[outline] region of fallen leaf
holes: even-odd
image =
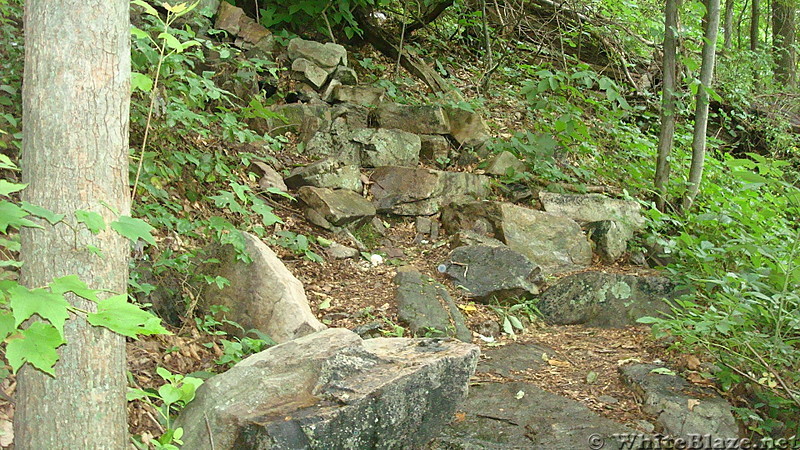
[[[465,419],[466,421],[466,413],[460,411],[455,413],[455,417],[454,421],[457,422],[463,422]]]
[[[688,399],[687,402],[687,406],[689,411],[693,411],[693,408],[698,405],[700,404],[700,400],[694,399]]]
[[[693,355],[685,355],[684,359],[686,364],[686,367],[690,370],[697,370],[701,367],[701,362],[697,356]]]
[[[557,367],[571,367],[571,363],[554,359],[550,359],[547,361],[549,365]]]
[[[592,384],[593,383],[597,380],[598,376],[598,373],[593,371],[590,372],[586,374],[586,381],[588,384]]]
[[[515,394],[515,398],[518,400],[523,398],[525,396],[525,392],[521,390]]]

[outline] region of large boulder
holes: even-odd
[[[364,129],[356,130],[349,134],[349,139],[355,144],[358,149],[362,167],[397,166],[415,167],[419,161],[420,145],[421,145],[419,136],[401,130],[380,128],[382,129]]]
[[[669,308],[664,299],[674,299],[678,294],[676,287],[668,278],[657,276],[638,276],[594,271],[578,273],[564,277],[543,292],[539,299],[539,310],[548,321],[558,324],[581,324],[600,327],[623,327],[635,324],[637,319],[646,316],[654,316],[661,312],[668,312]]]
[[[433,105],[402,105],[394,103],[383,103],[373,111],[372,116],[373,120],[378,127],[399,129],[416,134],[446,134],[450,133],[450,123],[444,109],[439,106]]]
[[[245,359],[226,372],[209,379],[198,389],[196,397],[181,413],[175,424],[184,428],[184,448],[200,450],[287,448],[327,449],[338,448],[420,448],[437,435],[452,418],[458,406],[466,398],[470,376],[474,373],[479,354],[478,346],[452,340],[428,339],[378,338],[363,341],[355,333],[342,329],[330,329],[274,347]]]
[[[339,44],[331,43],[322,43],[306,40],[299,38],[290,39],[287,49],[287,53],[290,60],[294,61],[300,58],[308,60],[318,66],[331,72],[339,65],[347,66],[347,53],[345,48]]]
[[[627,249],[627,243],[634,237],[632,228],[617,221],[611,220],[604,220],[590,223],[586,227],[590,238],[595,245],[595,251],[605,263],[612,263],[619,259]]]
[[[333,158],[326,158],[308,165],[293,169],[290,174],[285,180],[286,185],[293,189],[297,189],[303,186],[309,186],[333,189],[345,189],[361,193],[362,187],[361,175],[358,167]]]
[[[711,448],[715,439],[723,441],[739,438],[739,430],[730,404],[712,389],[689,383],[681,377],[653,364],[635,364],[619,368],[624,383],[637,394],[636,398],[641,399],[642,411],[655,417],[665,435],[683,439],[705,445],[696,446],[691,448]],[[696,439],[705,439],[702,443]]]
[[[450,131],[449,133],[462,148],[477,148],[483,145],[490,137],[489,129],[480,114],[463,109],[457,108],[446,108],[445,114],[450,125]]]
[[[376,211],[372,203],[353,191],[345,190],[336,190],[304,186],[298,190],[298,196],[305,206],[305,216],[312,223],[328,230],[337,231],[343,228],[354,228],[369,222],[375,216]]]
[[[465,342],[472,342],[472,334],[466,326],[464,319],[458,308],[446,290],[442,285],[414,270],[399,270],[393,281],[397,287],[396,296],[399,319],[408,324],[415,336],[425,336],[429,337],[442,336],[451,336]]]
[[[323,69],[305,58],[297,58],[292,63],[291,70],[297,75],[299,79],[308,83],[317,90],[323,87],[326,83],[330,74],[328,70]]]
[[[453,279],[455,284],[463,287],[469,292],[470,296],[481,302],[489,303],[494,300],[501,301],[512,299],[529,298],[539,293],[538,287],[534,284],[542,271],[523,255],[505,246],[474,245],[470,246],[459,247],[452,251],[445,265],[445,273]]]
[[[485,197],[488,193],[488,177],[461,172],[449,172],[418,168],[388,166],[378,168],[373,172],[372,179],[373,183],[371,191],[377,210],[381,212],[410,216],[436,214],[442,206],[455,202],[461,202],[466,200]]]
[[[566,216],[580,223],[587,223],[605,220],[613,220],[630,227],[635,230],[642,228],[645,220],[641,214],[641,206],[636,201],[611,198],[600,194],[561,194],[546,192],[539,192],[539,198],[545,211]]]
[[[208,16],[208,12],[216,11],[217,17],[215,24],[216,29],[223,30],[234,36],[238,36],[244,44],[258,48],[269,54],[274,50],[275,40],[271,32],[251,18],[247,16],[243,10],[227,2],[219,2],[215,0],[203,0],[198,6],[198,10],[203,14]]]
[[[316,104],[290,103],[292,104],[276,105],[269,108],[280,117],[267,119],[261,118],[254,118],[249,121],[250,127],[262,134],[267,133],[273,136],[281,135],[287,132],[292,132],[298,134],[302,142],[307,142],[317,133],[321,131],[325,132],[330,129],[332,119],[330,106]]]
[[[564,216],[538,211],[508,203],[483,201],[460,204],[452,204],[444,208],[442,214],[443,225],[449,234],[455,234],[462,230],[470,230],[499,240],[512,249],[524,255],[534,264],[540,267],[546,275],[579,269],[590,265],[592,261],[591,245],[576,222]]]
[[[242,236],[246,253],[252,262],[246,263],[241,261],[232,245],[214,247],[208,253],[219,262],[203,264],[202,273],[226,278],[230,283],[222,289],[206,287],[198,305],[201,311],[210,311],[210,306],[219,305],[229,308],[225,318],[241,325],[245,330],[256,329],[268,335],[276,342],[283,342],[303,336],[326,328],[315,317],[310,309],[302,283],[290,273],[274,252],[257,237],[243,231]],[[239,335],[238,329],[233,328],[228,331]]]

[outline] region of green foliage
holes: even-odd
[[[165,430],[163,434],[150,443],[155,449],[178,450],[182,444],[183,428],[172,428],[172,417],[194,399],[197,388],[204,383],[202,379],[173,373],[159,366],[156,371],[166,382],[156,390],[148,389],[130,388],[127,395],[127,401],[140,401],[148,405],[157,411],[159,415],[159,421]],[[144,450],[151,447],[141,441],[141,437],[134,437],[133,441],[137,448]]]
[[[676,229],[658,240],[666,250],[679,258],[667,268],[692,288],[691,293],[675,301],[671,314],[665,318],[644,318],[643,322],[653,324],[657,335],[670,335],[680,338],[674,346],[686,351],[703,351],[715,357],[722,370],[716,377],[725,389],[747,384],[758,398],[748,416],[747,425],[755,433],[768,434],[778,419],[789,429],[798,429],[797,415],[780,412],[797,411],[796,390],[800,382],[796,366],[800,353],[800,237],[797,219],[800,215],[800,192],[797,174],[790,171],[790,163],[750,153],[748,159],[727,158],[723,165],[710,164],[711,170],[705,185],[704,198],[695,210],[683,217],[650,211],[650,217],[664,229]],[[776,383],[779,377],[785,384]]]
[[[213,305],[210,309],[211,314],[207,314],[202,318],[195,318],[198,329],[209,334],[219,336],[227,336],[228,332],[224,331],[223,327],[238,329],[244,337],[234,337],[230,339],[223,339],[219,341],[223,346],[223,355],[214,363],[225,368],[232,366],[248,356],[262,351],[277,343],[268,336],[256,329],[246,330],[239,324],[224,317],[225,313],[229,312],[229,308],[221,305]],[[210,342],[207,346],[214,346]],[[247,336],[252,334],[254,337]]]
[[[298,1],[286,0],[269,0],[261,3],[265,7],[260,9],[260,23],[268,28],[278,25],[287,25],[295,28],[304,29],[310,25],[314,26],[318,32],[328,35],[330,30],[341,30],[349,40],[363,33],[358,25],[353,15],[354,8],[367,7],[385,2],[370,0],[339,0],[328,2],[323,2],[316,0],[302,0]]]
[[[325,260],[318,254],[311,250],[311,245],[316,243],[317,239],[312,236],[310,237],[287,230],[276,232],[274,242],[279,245],[290,250],[294,253],[302,256],[311,261],[321,263]]]
[[[541,316],[536,305],[537,299],[513,299],[502,304],[496,301],[488,307],[500,318],[503,332],[511,336],[515,336],[517,331],[524,331],[525,327],[524,322],[531,323],[540,320]]]

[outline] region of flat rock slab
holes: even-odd
[[[603,449],[636,448],[640,446],[624,447],[613,434],[634,434],[638,432],[596,414],[580,403],[545,391],[532,384],[524,382],[504,383],[488,383],[471,386],[468,398],[463,407],[464,419],[455,421],[448,426],[429,448],[434,449],[526,449],[571,450],[601,448],[589,445],[600,441],[604,442]]]
[[[505,246],[475,245],[471,246],[458,247],[452,251],[445,265],[445,273],[452,278],[454,283],[465,288],[472,298],[484,303],[529,298],[540,293],[535,283],[542,270],[534,264],[523,255]]]
[[[482,355],[477,371],[481,373],[492,373],[516,381],[521,381],[520,376],[517,372],[536,371],[548,366],[542,358],[543,354],[552,355],[558,353],[551,349],[531,343],[511,343],[506,345],[491,348],[486,350]]]
[[[196,398],[181,413],[175,424],[184,428],[184,448],[211,450],[292,448],[325,449],[420,448],[437,435],[452,418],[457,408],[467,395],[468,382],[475,369],[479,353],[477,346],[453,340],[429,339],[377,338],[364,341],[353,332],[342,329],[331,329],[274,347],[245,359],[226,372],[209,379],[198,390]]]
[[[371,189],[374,204],[379,212],[408,216],[431,215],[436,214],[442,206],[455,202],[461,202],[484,197],[489,193],[488,185],[489,181],[488,177],[461,172],[449,172],[419,168],[387,166],[377,168],[373,173],[372,177],[373,185]]]
[[[451,130],[448,117],[444,109],[439,106],[433,105],[404,105],[393,103],[384,103],[374,110],[371,115],[373,121],[378,127],[398,129],[417,134],[449,134]]]
[[[229,307],[224,317],[241,325],[245,330],[256,329],[266,334],[279,343],[303,336],[327,328],[318,321],[310,309],[302,283],[293,276],[273,251],[256,236],[246,232],[242,232],[246,252],[252,263],[241,262],[232,245],[214,246],[209,251],[209,255],[217,259],[218,263],[205,264],[201,268],[202,273],[226,278],[230,283],[221,290],[207,285],[198,305],[201,311],[210,311],[211,306],[218,305]],[[241,330],[232,327],[228,331],[236,335],[241,335]]]
[[[711,389],[691,384],[678,375],[661,374],[652,371],[663,367],[650,364],[636,364],[619,368],[623,380],[642,400],[642,410],[657,417],[656,421],[663,429],[664,434],[676,437],[691,439],[689,435],[709,435],[713,438],[727,439],[739,437],[739,431],[730,404]]]
[[[551,274],[575,270],[589,266],[592,261],[591,245],[578,224],[567,217],[522,207],[509,203],[484,201],[449,205],[442,210],[442,224],[451,236],[463,230],[470,230],[499,240],[512,249],[524,255],[532,262],[541,268],[544,274]]]
[[[302,38],[295,38],[290,40],[287,49],[287,53],[290,60],[294,61],[300,58],[306,59],[323,68],[333,68],[339,65],[347,66],[347,54],[346,50],[343,46],[333,43],[323,43],[301,39]]]
[[[290,174],[285,180],[285,185],[293,189],[297,189],[303,186],[309,186],[333,189],[345,189],[357,192],[361,192],[362,188],[361,174],[358,167],[339,160],[334,158],[325,158],[308,165],[293,169]]]
[[[417,336],[433,333],[443,336],[451,336],[465,342],[472,342],[472,333],[466,326],[462,314],[444,287],[440,284],[416,271],[399,271],[393,280],[397,287],[396,296],[399,319],[409,325],[413,333]]]
[[[298,190],[298,196],[305,206],[305,215],[310,222],[323,228],[334,231],[349,227],[357,227],[369,222],[376,214],[375,208],[369,201],[352,191],[346,190],[335,190],[304,186]]]
[[[378,129],[362,129],[354,131],[349,135],[349,139],[355,144],[359,152],[361,167],[398,166],[404,166],[413,167],[418,165],[421,143],[419,136],[402,130],[382,128]]]
[[[600,194],[561,194],[546,192],[540,192],[539,197],[544,210],[550,212],[566,216],[580,223],[586,223],[607,220],[613,220],[629,226],[634,229],[640,229],[644,224],[644,219],[641,213],[641,206],[636,201],[611,198]]]
[[[552,323],[566,325],[581,324],[600,327],[623,327],[636,324],[636,320],[645,316],[656,316],[661,312],[668,312],[669,308],[664,299],[674,299],[678,294],[675,286],[668,278],[656,276],[639,276],[592,271],[573,274],[559,280],[539,297],[538,307],[545,319]]]

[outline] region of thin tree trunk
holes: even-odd
[[[127,285],[129,242],[109,229],[96,236],[75,222],[74,211],[81,210],[98,212],[108,223],[130,210],[128,171],[128,133],[130,86],[129,0],[25,0],[25,76],[22,95],[24,126],[22,160],[23,180],[30,185],[23,192],[23,199],[63,215],[76,232],[63,223],[52,226],[44,222],[42,229],[24,228],[21,233],[21,258],[24,263],[19,282],[28,287],[41,287],[57,277],[75,274],[93,288],[125,293]],[[124,340],[120,335],[88,325],[85,320],[73,318],[63,327],[67,345],[60,347],[55,379],[28,366],[19,371],[14,422],[16,449],[123,449],[128,447]],[[92,312],[94,304],[71,295],[67,299],[75,306]],[[85,249],[90,244],[102,249],[102,259]]]
[[[734,10],[734,0],[726,0],[725,4],[724,27],[724,48],[727,50],[732,49],[733,20]]]
[[[656,203],[659,210],[664,211],[667,192],[667,188],[670,172],[669,156],[672,148],[674,135],[676,106],[674,93],[676,88],[676,63],[677,42],[676,33],[678,21],[679,0],[667,0],[665,10],[665,35],[663,47],[663,77],[661,123],[655,178],[655,188],[657,195]]]
[[[776,63],[776,67],[775,74],[778,81],[788,86],[794,86],[796,82],[796,53],[794,48],[796,32],[795,22],[796,12],[796,7],[793,0],[773,0],[772,5],[772,14],[773,52]]]
[[[760,9],[760,0],[752,0],[751,9],[750,39],[750,51],[756,51],[758,47],[759,35]]]
[[[702,178],[706,148],[709,96],[707,89],[711,88],[714,70],[716,45],[720,16],[720,0],[707,0],[707,26],[705,32],[705,40],[702,52],[702,64],[700,74],[700,85],[697,92],[696,99],[695,120],[692,147],[692,159],[689,174],[689,185],[682,204],[682,209],[685,213],[690,208],[698,193]]]

